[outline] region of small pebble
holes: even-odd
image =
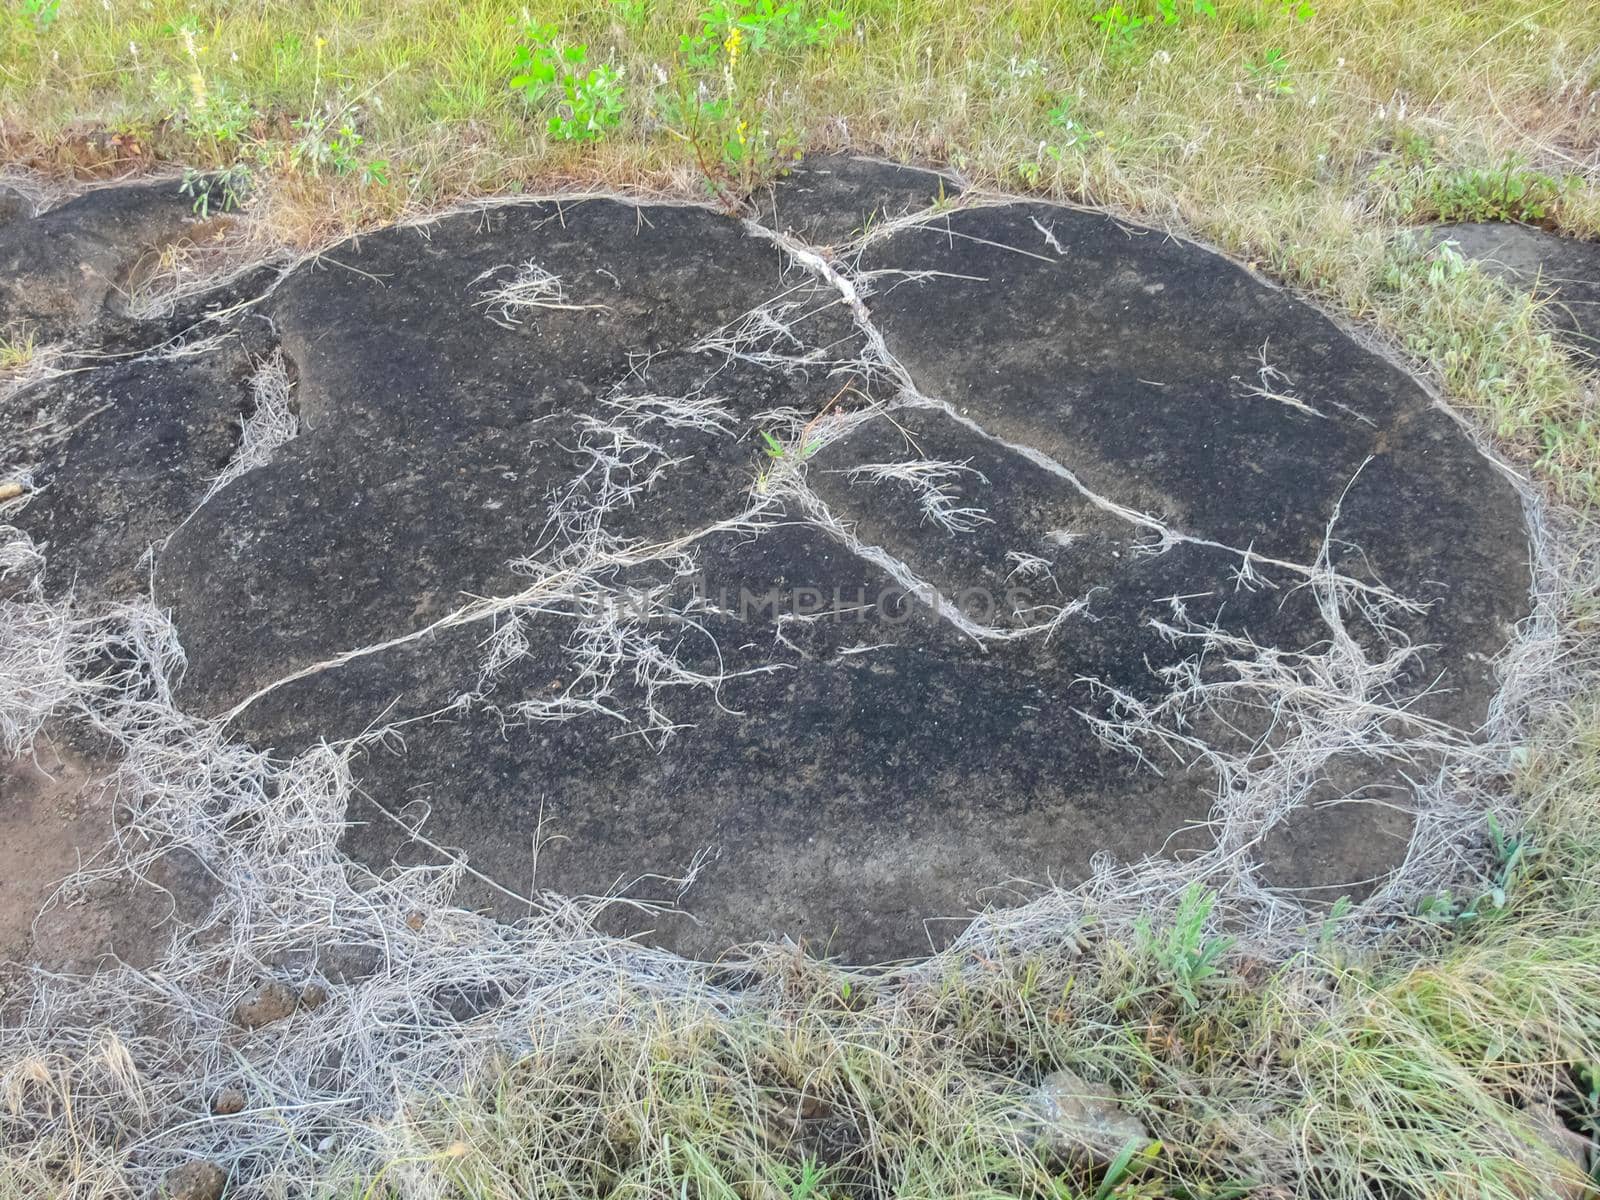
[[[243,1111],[247,1105],[247,1098],[242,1090],[234,1087],[227,1087],[218,1092],[212,1103],[212,1111],[215,1115],[224,1116],[234,1115]]]
[[[238,1024],[248,1029],[256,1029],[287,1018],[294,1012],[296,1005],[296,996],[282,984],[274,981],[265,983],[240,1001],[234,1012],[234,1017]]]
[[[158,1193],[162,1200],[221,1200],[228,1176],[220,1167],[210,1162],[198,1161],[184,1164],[168,1173],[162,1181]]]

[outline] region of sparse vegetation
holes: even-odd
[[[247,211],[271,237],[300,246],[478,194],[574,183],[714,197],[731,207],[801,151],[840,148],[952,164],[977,184],[1099,204],[1206,238],[1394,344],[1542,484],[1590,520],[1600,489],[1595,373],[1552,339],[1537,304],[1407,230],[1431,219],[1533,221],[1576,235],[1600,235],[1600,5],[1527,6],[1518,0],[1287,2],[1279,0],[1020,0],[975,9],[967,0],[839,0],[831,5],[765,0],[621,0],[521,14],[503,5],[437,0],[264,0],[249,6],[202,6],[186,0],[24,0],[0,10],[0,148],[9,162],[80,178],[179,166],[199,212]],[[1263,961],[1219,929],[1204,888],[1128,927],[1089,921],[1077,940],[890,978],[772,954],[737,987],[656,995],[610,969],[593,974],[610,1003],[557,1039],[535,1026],[505,1032],[505,1055],[466,1062],[458,1092],[398,1098],[379,1161],[299,1142],[273,1151],[308,1189],[348,1196],[815,1198],[860,1197],[1287,1197],[1527,1200],[1584,1175],[1554,1127],[1594,1134],[1600,1123],[1600,706],[1578,695],[1544,713],[1513,787],[1529,820],[1494,832],[1482,876],[1422,902],[1415,922],[1361,947],[1339,940],[1339,905],[1308,951],[1286,963]],[[134,1058],[108,1033],[93,1058],[10,1061],[0,1111],[0,1197],[124,1194],[124,1159],[79,1127],[34,1141],[23,1108],[137,1112],[147,1097]],[[1018,1090],[1063,1066],[1114,1086],[1160,1147],[1100,1165],[1049,1154],[1018,1122]],[[568,303],[559,283],[530,262],[485,282],[484,311],[510,322]],[[816,417],[791,439],[762,433],[769,477],[811,454]],[[38,357],[31,334],[0,338],[0,383]],[[1592,626],[1595,599],[1582,579],[1568,608]],[[2,740],[21,747],[36,730],[33,711]],[[1584,625],[1566,649],[1589,658]]]
[[[1509,292],[1447,244],[1428,251],[1403,235],[1389,251],[1386,270],[1374,301],[1404,334],[1404,347],[1415,359],[1428,364],[1447,393],[1475,411],[1500,441],[1519,450],[1570,499],[1593,499],[1600,484],[1600,435],[1593,418],[1596,400],[1595,379],[1556,341],[1542,317],[1539,304],[1525,294]]]
[[[555,111],[547,119],[546,132],[559,141],[598,141],[621,122],[625,93],[620,70],[608,64],[588,66],[588,47],[580,43],[563,43],[556,25],[527,25],[524,30],[524,39],[513,55],[510,87],[522,93],[531,108],[553,107]]]
[[[914,6],[763,0],[621,0],[524,19],[497,6],[426,1],[265,4],[210,15],[182,0],[138,4],[22,4],[0,11],[9,60],[0,73],[0,145],[11,162],[103,175],[171,161],[201,172],[233,167],[253,180],[252,214],[272,235],[301,245],[475,194],[565,181],[715,195],[732,204],[800,151],[845,146],[890,156],[949,162],[977,183],[1102,204],[1207,238],[1420,352],[1440,341],[1415,304],[1393,302],[1394,227],[1436,217],[1534,220],[1578,235],[1600,233],[1592,147],[1600,15],[1591,5],[1531,8],[1511,0],[1410,6],[1367,0],[1326,8],[1268,0],[1136,0],[1121,4],[1018,0],[977,13],[955,0],[923,0]],[[1593,396],[1569,371],[1493,417],[1522,442],[1583,443]],[[1457,361],[1423,363],[1454,376],[1474,344],[1497,342],[1497,315],[1461,304]],[[1538,470],[1570,495],[1588,495],[1593,473],[1559,452],[1542,457]],[[1522,337],[1495,352],[1513,377],[1545,374],[1546,349]]]
[[[1535,170],[1512,155],[1502,163],[1491,167],[1451,166],[1437,160],[1431,143],[1413,133],[1399,139],[1397,155],[1380,166],[1376,174],[1391,190],[1390,203],[1399,219],[1411,221],[1519,221],[1536,223],[1551,220],[1563,197],[1582,188],[1578,175]]]
[[[35,358],[38,348],[35,334],[30,328],[0,332],[0,372],[17,371],[29,365]]]
[[[750,987],[783,998],[734,1015],[625,995],[617,1012],[553,1056],[497,1065],[463,1094],[414,1111],[405,1129],[414,1164],[465,1196],[640,1195],[792,1196],[791,1183],[811,1171],[818,1196],[1263,1197],[1471,1196],[1505,1198],[1581,1193],[1580,1169],[1549,1123],[1592,1126],[1600,1004],[1591,980],[1600,955],[1600,843],[1588,808],[1600,778],[1600,715],[1587,703],[1544,726],[1516,787],[1536,807],[1537,855],[1500,833],[1505,902],[1448,928],[1424,921],[1375,955],[1329,946],[1273,968],[1205,933],[1210,899],[1196,888],[1173,918],[1150,917],[1128,942],[1101,941],[973,963],[961,972],[886,983],[798,960],[772,961]],[[1112,1084],[1159,1140],[1157,1149],[1108,1167],[1051,1156],[1019,1120],[1018,1097],[1035,1079],[1063,1066]]]

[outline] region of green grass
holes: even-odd
[[[1214,18],[1180,2],[1169,25],[1158,4],[1043,0],[842,0],[840,30],[808,32],[830,9],[802,6],[796,28],[743,32],[735,50],[700,0],[566,4],[538,9],[551,48],[585,45],[584,67],[621,70],[616,120],[576,137],[558,87],[528,101],[521,8],[475,0],[258,0],[251,4],[62,0],[52,20],[23,4],[0,9],[0,148],[9,160],[68,175],[106,175],[169,163],[209,170],[241,164],[239,195],[270,236],[301,245],[481,193],[593,184],[735,199],[800,152],[843,148],[954,166],[979,185],[1096,203],[1209,240],[1395,345],[1554,493],[1585,510],[1600,496],[1594,377],[1553,342],[1537,305],[1457,259],[1407,241],[1406,227],[1435,219],[1523,218],[1578,235],[1600,234],[1600,196],[1579,162],[1600,136],[1600,4],[1324,0],[1313,14],[1279,3],[1217,1]],[[1595,1121],[1600,1068],[1600,707],[1551,714],[1516,785],[1532,810],[1531,845],[1502,910],[1469,924],[1422,922],[1362,957],[1323,952],[1274,969],[1197,943],[1166,914],[1135,942],[991,963],[889,995],[866,981],[801,959],[769,966],[785,1003],[735,1019],[630,993],[557,1059],[501,1063],[407,1114],[393,1133],[413,1148],[350,1183],[347,1195],[382,1196],[418,1175],[465,1197],[1050,1197],[1543,1198],[1561,1162],[1535,1115],[1553,1101],[1570,1122]],[[1014,1087],[1060,1066],[1112,1083],[1163,1142],[1123,1178],[1042,1152],[1016,1125]],[[56,1151],[0,1164],[0,1197],[43,1192]]]
[[[28,330],[0,330],[0,372],[17,371],[25,367],[34,360],[37,350],[36,334]]]
[[[748,3],[738,48],[705,0],[604,0],[539,9],[544,41],[555,50],[583,46],[584,64],[546,89],[528,87],[524,10],[484,0],[328,0],[201,5],[183,0],[63,0],[51,20],[14,3],[0,13],[0,148],[10,160],[82,175],[134,170],[159,162],[206,168],[242,163],[255,187],[254,213],[277,238],[304,245],[473,194],[583,183],[735,198],[801,152],[839,147],[955,166],[977,183],[1106,205],[1207,239],[1395,340],[1570,498],[1594,498],[1593,391],[1542,338],[1539,317],[1465,270],[1432,275],[1394,248],[1397,228],[1437,217],[1524,217],[1582,235],[1600,233],[1600,198],[1577,166],[1600,132],[1593,94],[1600,81],[1600,7],[1515,0],[1339,0],[1316,8],[1270,0],[1220,0],[1212,17],[1192,5],[1135,0],[1116,14],[1097,0],[847,0],[832,7],[800,0],[789,18],[761,21]],[[563,85],[597,69],[621,71],[601,101],[617,108],[592,130],[578,129]]]

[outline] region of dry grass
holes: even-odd
[[[1104,1196],[1532,1199],[1568,1171],[1544,1114],[1592,1130],[1600,1119],[1600,848],[1592,808],[1600,782],[1600,712],[1592,698],[1593,586],[1565,562],[1543,636],[1529,639],[1530,675],[1565,682],[1521,695],[1540,715],[1492,807],[1526,814],[1519,850],[1478,848],[1450,900],[1356,952],[1330,926],[1285,962],[1218,945],[1216,924],[1167,879],[1141,893],[1105,880],[998,918],[944,958],[885,976],[845,970],[768,948],[736,970],[712,970],[592,936],[579,906],[554,907],[517,932],[448,908],[453,873],[420,869],[381,884],[343,861],[335,845],[349,783],[337,755],[274,766],[176,714],[165,686],[180,657],[167,625],[143,608],[86,616],[42,599],[32,547],[10,538],[0,563],[20,590],[0,613],[0,743],[22,749],[50,715],[76,714],[127,753],[121,779],[139,829],[202,854],[219,874],[224,900],[158,976],[117,975],[92,995],[40,980],[27,1022],[0,1030],[0,1197],[134,1195],[177,1161],[205,1155],[236,1165],[240,1194],[510,1197]],[[1535,303],[1397,236],[1410,223],[1509,203],[1487,180],[1517,176],[1519,214],[1578,235],[1600,233],[1600,7],[1579,5],[1328,0],[1306,21],[1266,2],[1219,3],[1220,17],[1145,26],[1123,48],[1088,3],[849,0],[846,34],[832,47],[744,53],[731,74],[737,111],[775,152],[753,172],[675,137],[672,96],[698,78],[678,42],[697,28],[698,3],[599,3],[538,14],[626,73],[622,123],[598,143],[560,143],[508,87],[518,11],[479,0],[275,0],[198,10],[178,0],[63,2],[53,22],[18,4],[0,14],[0,147],[8,160],[62,176],[141,170],[157,162],[251,170],[251,238],[300,247],[476,194],[590,184],[701,196],[779,166],[778,148],[845,149],[951,164],[974,184],[1092,202],[1211,241],[1392,342],[1520,461],[1571,502],[1600,496],[1594,377],[1552,342]],[[1017,1114],[1021,1090],[1059,1066],[1114,1085],[1163,1145],[1126,1179],[1044,1152]],[[333,947],[379,948],[379,967],[280,1029],[242,1040],[229,1010],[260,977],[310,978]],[[563,297],[513,263],[485,307],[510,321]],[[636,434],[663,415],[716,425],[722,411],[708,398],[625,397]],[[308,153],[349,124],[387,181]],[[630,485],[606,426],[595,427],[596,489]],[[793,353],[758,313],[729,352]],[[247,1092],[247,1112],[223,1121],[206,1110],[223,1083]],[[1564,520],[1574,560],[1587,556],[1588,534]],[[123,866],[149,865],[130,825]]]

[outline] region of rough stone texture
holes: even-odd
[[[160,1200],[221,1200],[227,1185],[227,1173],[214,1163],[198,1161],[184,1164],[168,1173],[161,1183],[158,1193]]]
[[[679,905],[673,912],[611,905],[601,924],[688,953],[714,956],[740,940],[789,935],[858,960],[913,954],[948,940],[975,910],[1083,876],[1097,851],[1124,858],[1203,850],[1215,776],[1150,749],[1160,774],[1089,725],[1113,714],[1108,688],[1134,703],[1162,704],[1194,647],[1169,631],[1196,621],[1286,652],[1317,653],[1330,639],[1309,580],[1335,573],[1346,591],[1384,587],[1427,606],[1391,620],[1421,651],[1395,685],[1425,692],[1418,710],[1472,729],[1495,687],[1491,662],[1528,606],[1527,536],[1516,492],[1416,384],[1305,305],[1197,246],[1088,213],[1032,203],[951,209],[955,188],[929,172],[828,159],[782,181],[748,225],[696,206],[522,202],[377,232],[295,267],[237,320],[208,323],[206,353],[88,371],[51,410],[89,414],[38,456],[45,487],[14,520],[50,546],[53,582],[112,596],[152,585],[138,563],[153,542],[155,599],[172,610],[188,656],[182,702],[283,755],[348,739],[358,782],[346,847],[377,869],[461,853],[471,864],[462,899],[514,917],[537,890]],[[1336,895],[1368,886],[1400,857],[1407,829],[1383,803],[1401,783],[1392,763],[1333,764],[1316,803],[1268,830],[1262,856],[1268,882]],[[202,503],[254,403],[247,375],[275,351],[289,364],[299,434]],[[1265,737],[1260,713],[1205,725],[1221,741]],[[922,207],[922,223],[873,219]]]
[[[237,1023],[247,1029],[257,1029],[285,1019],[294,1013],[296,1006],[296,995],[282,983],[269,981],[252,990],[235,1007],[234,1018]]]
[[[1596,1193],[1595,1178],[1591,1165],[1598,1153],[1594,1137],[1571,1129],[1552,1105],[1544,1103],[1529,1108],[1526,1113],[1528,1123],[1535,1137],[1549,1148],[1557,1161],[1564,1161],[1566,1169],[1547,1182],[1552,1200],[1591,1200]]]
[[[46,547],[57,583],[72,583],[81,595],[99,597],[135,594],[149,587],[148,550],[176,530],[206,495],[211,480],[221,473],[240,444],[240,417],[251,408],[249,380],[256,367],[249,349],[255,329],[248,326],[203,355],[122,363],[91,371],[72,373],[25,391],[0,409],[33,435],[16,439],[0,458],[0,469],[31,467],[33,498],[26,523],[31,536]]]
[[[1591,355],[1600,353],[1600,243],[1570,239],[1533,227],[1507,223],[1483,222],[1440,226],[1431,233],[1435,242],[1451,241],[1464,256],[1479,261],[1487,270],[1550,301],[1546,311],[1553,322],[1576,347]]]
[[[1070,1070],[1061,1069],[1048,1075],[1027,1097],[1026,1109],[1035,1126],[1034,1136],[1044,1151],[1066,1157],[1086,1157],[1100,1163],[1110,1163],[1131,1143],[1142,1147],[1152,1140],[1146,1125],[1121,1107],[1117,1095],[1109,1088],[1089,1082]]]
[[[33,207],[22,194],[11,188],[0,186],[0,227],[14,220],[33,215]]]
[[[957,182],[942,174],[867,158],[832,156],[795,164],[782,179],[756,196],[757,219],[769,228],[824,247],[842,245],[859,234],[910,213],[921,211],[959,196],[963,189]]]
[[[0,221],[0,329],[24,327],[48,341],[99,316],[143,257],[155,253],[192,221],[192,201],[181,195],[175,182],[136,187],[110,187],[94,190],[37,217]]]

